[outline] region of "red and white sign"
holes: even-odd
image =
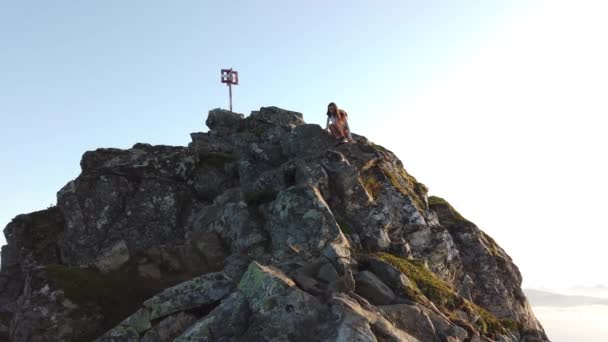
[[[230,85],[238,85],[238,72],[231,69],[221,69],[221,82]]]
[[[231,112],[232,110],[232,90],[231,86],[234,85],[238,85],[238,72],[231,69],[221,69],[221,83],[223,83],[227,85],[229,89],[229,107]]]

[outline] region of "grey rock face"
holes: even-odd
[[[384,316],[382,312],[365,302],[361,302],[354,298],[342,294],[338,294],[333,297],[331,301],[332,305],[332,310],[339,320],[335,334],[327,341],[376,341],[380,340],[385,341],[398,341],[417,342],[419,340],[398,328]]]
[[[466,276],[459,285],[463,292],[469,291],[473,293],[472,300],[487,309],[498,317],[502,317],[521,322],[532,331],[540,331],[538,338],[542,340],[544,333],[542,327],[534,315],[526,298],[521,289],[522,278],[518,268],[502,248],[498,246],[496,242],[472,223],[465,219],[448,203],[439,198],[433,198],[431,209],[437,213],[440,222],[447,228],[461,259]]]
[[[80,175],[58,191],[56,207],[17,217],[4,229],[8,244],[2,247],[0,278],[0,340],[20,342],[56,341],[374,341],[549,341],[521,290],[521,275],[505,251],[480,229],[457,213],[446,201],[427,195],[428,189],[405,170],[401,161],[390,151],[355,134],[353,143],[339,144],[318,125],[305,123],[300,113],[274,107],[264,107],[248,116],[220,109],[210,110],[206,123],[210,131],[191,134],[192,142],[186,147],[137,144],[129,149],[102,148],[83,154]]]
[[[245,334],[245,340],[258,341],[256,340],[297,341],[320,341],[325,334],[323,322],[328,316],[328,309],[316,298],[298,288],[292,280],[276,269],[253,262],[243,276],[238,287],[250,303],[250,307],[252,312],[251,323]]]
[[[206,316],[192,325],[182,334],[175,339],[176,342],[197,341],[213,341],[219,339],[227,339],[236,338],[244,334],[248,326],[248,320],[251,314],[248,303],[244,295],[240,292],[236,292],[224,300],[219,306],[214,309]]]
[[[186,310],[200,306],[211,304],[220,300],[230,294],[234,285],[233,281],[221,273],[209,273],[189,281],[168,289],[144,302],[143,305],[150,310],[150,319],[152,320],[179,311]]]
[[[100,337],[97,341],[113,341],[116,336],[128,335],[130,339],[138,341],[140,335],[149,340],[155,340],[166,341],[168,336],[175,337],[180,334],[196,321],[196,316],[185,313],[189,310],[216,305],[220,301],[231,293],[235,286],[233,281],[221,273],[210,273],[185,282],[165,290],[159,294],[145,301],[139,310],[127,318],[116,327],[110,330]],[[164,318],[153,327],[153,321]]]
[[[118,151],[111,149],[103,149],[85,153],[81,162],[83,174],[74,181],[69,182],[58,194],[58,206],[65,220],[65,228],[63,237],[60,241],[62,262],[71,265],[79,265],[93,263],[97,254],[123,240],[131,254],[141,252],[152,246],[174,240],[176,236],[184,236],[180,223],[183,213],[191,204],[193,196],[184,179],[194,170],[196,159],[186,148],[161,146],[155,147],[140,144],[127,151]]]
[[[339,277],[338,273],[332,265],[328,263],[321,266],[316,277],[325,282],[330,283],[338,279]]]
[[[373,305],[386,305],[391,303],[395,298],[394,292],[372,273],[368,271],[364,271],[359,273],[355,279],[356,287],[356,293],[369,300]]]
[[[270,231],[274,256],[282,257],[293,253],[293,248],[307,251],[313,254],[322,254],[332,258],[348,258],[350,255],[347,241],[337,224],[328,206],[323,199],[318,189],[308,186],[295,186],[285,190],[278,195],[271,208]]]
[[[8,336],[4,336],[6,341],[61,341],[78,339],[83,340],[89,339],[103,332],[102,316],[97,305],[78,305],[67,298],[62,290],[48,284],[45,280],[45,274],[43,270],[32,270],[25,279],[20,297],[27,300],[18,300],[16,305],[9,305],[9,312],[14,315],[13,321],[8,324]]]
[[[416,304],[412,305],[404,304],[395,304],[397,305],[383,306],[382,309],[393,321],[399,327],[409,332],[414,336],[422,341],[442,341],[449,338],[452,338],[457,341],[464,341],[468,335],[466,330],[459,327],[455,326],[444,318],[421,306]]]
[[[335,144],[334,139],[327,134],[320,126],[313,124],[307,124],[298,126],[281,140],[281,145],[283,153],[288,156],[299,157],[315,155],[322,151],[326,150]]]
[[[4,230],[4,234],[7,241],[7,245],[2,246],[2,253],[1,264],[2,270],[20,266],[26,258],[31,258],[42,264],[59,263],[57,236],[63,232],[64,226],[64,219],[61,213],[57,207],[51,207],[51,208],[26,215],[20,215],[16,217],[8,224]]]
[[[130,257],[128,248],[126,244],[122,239],[113,245],[101,251],[95,263],[98,269],[103,272],[107,272],[119,269],[123,265],[128,261]]]
[[[175,341],[178,336],[185,330],[195,323],[196,319],[195,315],[184,312],[180,312],[176,314],[168,316],[157,324],[154,328],[147,331],[141,339],[142,342],[147,340],[154,341]]]
[[[397,289],[402,291],[413,286],[411,281],[399,270],[393,266],[386,262],[378,258],[368,258],[363,261],[370,266],[369,267],[373,274],[376,276],[391,288]]]

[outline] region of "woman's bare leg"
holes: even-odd
[[[337,125],[335,124],[330,124],[329,128],[332,135],[333,136],[337,139],[343,138],[345,135],[343,129]]]

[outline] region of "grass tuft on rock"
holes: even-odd
[[[518,331],[522,329],[523,329],[523,324],[520,322],[514,320],[508,319],[501,319],[500,322],[501,323],[503,327],[512,331]]]
[[[517,321],[499,320],[491,313],[485,309],[463,298],[456,293],[450,284],[438,278],[435,274],[428,270],[422,262],[403,259],[387,253],[378,253],[377,256],[382,260],[394,266],[402,272],[415,284],[415,288],[404,294],[410,299],[424,304],[424,297],[432,302],[449,317],[453,311],[458,309],[479,316],[479,318],[475,324],[482,334],[493,337],[506,332],[505,328],[512,330],[517,327]]]
[[[442,225],[455,225],[468,224],[473,225],[470,221],[465,218],[457,211],[443,198],[436,196],[430,196],[428,199],[429,207],[438,214],[439,219]],[[497,258],[497,263],[509,258],[503,250],[498,245],[495,240],[483,231],[479,230],[479,237],[490,254]]]
[[[428,199],[429,207],[434,210],[440,212],[440,221],[444,224],[450,224],[466,223],[470,222],[466,219],[444,199],[440,197],[436,196],[430,196]]]
[[[461,309],[468,313],[472,313],[477,315],[480,317],[476,323],[481,332],[487,335],[495,337],[498,334],[504,334],[506,331],[501,321],[497,319],[494,315],[485,309],[467,300],[463,300]]]
[[[426,268],[422,262],[403,259],[387,253],[379,253],[378,256],[381,260],[385,261],[399,269],[415,284],[420,293],[438,306],[450,309],[454,309],[458,301],[457,296],[451,286],[434,275],[431,271]],[[410,298],[415,300],[416,298]]]
[[[377,151],[383,153],[392,153],[389,150],[382,146],[374,143],[370,143],[373,148]]]
[[[419,182],[412,176],[408,174],[406,170],[401,167],[386,163],[382,163],[378,166],[374,165],[367,168],[360,176],[361,183],[374,200],[380,195],[386,185],[385,183],[389,183],[396,190],[403,195],[411,199],[413,205],[422,213],[426,210],[427,206],[424,200],[427,191],[426,186]]]
[[[376,199],[382,190],[382,185],[378,179],[374,176],[372,172],[365,172],[367,173],[361,175],[360,178],[361,183],[374,200]]]
[[[393,187],[402,194],[409,197],[412,201],[412,203],[421,213],[425,211],[426,205],[423,199],[426,195],[426,188],[423,184],[419,182],[403,168],[399,166],[396,167],[386,163],[381,166],[382,171],[386,176]]]

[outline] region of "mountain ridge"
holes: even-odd
[[[521,289],[521,274],[505,251],[493,239],[459,214],[445,199],[427,196],[428,188],[407,172],[394,153],[353,133],[354,143],[338,145],[319,125],[306,124],[301,113],[274,107],[264,107],[248,116],[220,109],[211,110],[206,121],[209,132],[191,134],[192,141],[187,147],[138,144],[127,150],[108,148],[85,152],[81,161],[81,174],[57,192],[57,206],[17,217],[4,230],[8,244],[2,247],[0,278],[0,335],[11,341],[95,340],[100,341],[354,341],[549,341]]]
[[[537,306],[565,307],[591,305],[608,305],[608,298],[604,298],[587,295],[578,295],[566,294],[534,289],[525,289],[524,291],[532,304]]]

